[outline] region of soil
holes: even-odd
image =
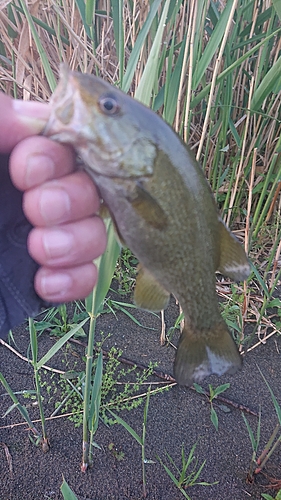
[[[272,485],[272,479],[281,480],[281,451],[278,446],[268,461],[263,474],[257,474],[253,485],[246,482],[252,455],[252,450],[248,432],[242,416],[242,407],[255,436],[259,418],[246,410],[258,414],[261,407],[261,435],[258,453],[262,451],[278,421],[269,391],[258,369],[260,369],[281,405],[280,377],[281,345],[281,336],[275,335],[266,342],[246,354],[244,358],[243,368],[236,376],[211,377],[201,385],[207,389],[209,382],[214,387],[229,382],[231,386],[222,395],[234,404],[216,401],[215,407],[218,417],[219,427],[217,432],[210,420],[210,405],[206,397],[189,388],[174,386],[167,391],[151,396],[148,411],[145,458],[154,462],[146,464],[147,496],[148,500],[182,500],[183,496],[160,463],[157,457],[177,475],[167,456],[167,452],[181,471],[182,446],[187,457],[193,445],[197,443],[195,454],[198,468],[205,460],[205,465],[198,481],[214,483],[210,486],[200,485],[187,488],[186,492],[192,500],[237,500],[262,499],[262,492],[275,496],[277,490],[267,489],[266,485]],[[0,421],[0,475],[1,479],[0,500],[20,500],[63,499],[60,488],[64,478],[80,500],[137,500],[142,498],[142,480],[141,447],[119,423],[107,427],[101,420],[94,440],[101,448],[94,448],[93,465],[83,474],[80,469],[82,446],[82,427],[77,427],[66,417],[47,420],[47,429],[50,445],[49,453],[45,453],[31,442],[27,425],[15,425],[23,420],[18,411],[14,409]],[[159,341],[160,329],[160,320],[157,316],[137,310],[133,313],[143,326],[138,326],[122,312],[102,315],[98,320],[97,331],[112,335],[104,344],[104,350],[114,346],[123,350],[122,356],[138,363],[147,365],[150,361],[158,363],[157,370],[172,375],[174,352],[173,346],[161,346]],[[21,359],[4,345],[0,345],[0,361],[1,371],[14,392],[35,388],[32,366]],[[48,365],[54,368],[65,370],[72,366],[83,366],[84,347],[72,342],[49,361]],[[141,436],[144,404],[135,409],[120,412],[120,416]],[[28,330],[26,324],[14,331],[15,349],[24,356],[30,355]],[[39,360],[57,340],[45,331],[39,338]],[[0,415],[3,416],[11,405],[11,400],[1,385],[0,390]],[[172,325],[178,313],[177,307],[173,303],[164,315],[168,329]],[[19,395],[20,402],[27,406],[32,419],[39,418],[38,408]],[[43,387],[45,415],[49,416],[54,409]],[[48,382],[58,384],[48,371],[43,378]],[[150,376],[150,382],[164,382],[155,376]],[[192,471],[196,465],[195,459],[187,472]],[[82,337],[81,341],[86,345],[86,339]]]

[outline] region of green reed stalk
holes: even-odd
[[[37,335],[33,319],[29,318],[29,329],[31,346],[32,356],[32,363],[34,371],[34,375],[36,391],[37,400],[39,408],[40,415],[42,428],[42,450],[45,452],[49,451],[49,444],[46,430],[44,410],[43,407],[43,403],[40,388],[40,383],[39,370],[37,362],[38,352],[38,348]]]

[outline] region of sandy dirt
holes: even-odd
[[[200,480],[215,484],[211,486],[195,486],[185,490],[192,500],[237,500],[262,499],[261,493],[270,493],[275,496],[276,491],[265,487],[271,483],[270,477],[281,480],[281,451],[278,447],[268,462],[264,474],[257,475],[254,484],[248,484],[246,480],[252,453],[250,440],[242,415],[241,405],[256,413],[262,408],[260,453],[278,422],[269,392],[258,370],[257,365],[266,378],[281,405],[280,377],[281,339],[276,335],[245,356],[242,371],[235,375],[219,378],[211,377],[201,385],[208,389],[208,382],[215,387],[228,381],[231,387],[222,395],[235,404],[228,405],[218,400],[215,407],[218,415],[219,427],[218,433],[210,421],[210,405],[207,399],[193,390],[175,385],[166,392],[151,396],[148,413],[146,444],[146,458],[154,462],[146,465],[147,489],[147,498],[153,500],[179,500],[184,498],[158,461],[157,456],[174,471],[166,455],[167,451],[180,469],[182,444],[187,456],[193,444],[197,442],[195,455],[199,465],[206,461]],[[95,439],[101,449],[94,449],[93,466],[84,474],[80,471],[82,439],[82,427],[76,428],[66,417],[47,421],[47,429],[51,447],[47,454],[30,442],[27,426],[10,426],[23,420],[15,409],[0,421],[0,475],[1,479],[0,500],[24,500],[61,499],[60,486],[64,477],[77,496],[79,500],[136,500],[142,498],[141,447],[121,425],[106,426],[101,420]],[[175,350],[170,346],[161,346],[159,342],[160,328],[160,318],[137,310],[134,315],[142,324],[156,329],[152,330],[139,327],[123,313],[102,315],[98,321],[97,332],[111,333],[111,337],[105,342],[104,349],[114,346],[122,349],[124,357],[146,366],[150,361],[159,363],[157,369],[171,375]],[[34,388],[33,370],[31,366],[0,344],[0,369],[14,392]],[[49,361],[49,366],[63,370],[73,364],[83,367],[84,347],[71,343]],[[144,403],[139,408],[121,412],[120,416],[141,436]],[[25,356],[30,353],[27,326],[23,325],[14,332],[18,352]],[[47,332],[39,337],[39,359],[55,342]],[[4,415],[12,402],[1,385],[0,390],[0,416]],[[178,312],[174,304],[167,309],[165,319],[168,327],[172,325]],[[38,408],[32,408],[30,400],[25,400],[20,396],[21,403],[26,404],[32,418],[38,418]],[[53,406],[43,389],[46,417],[52,413]],[[244,411],[255,433],[259,418]],[[150,382],[162,382],[157,376],[151,376]],[[6,452],[10,453],[10,463],[7,458]],[[122,452],[123,460],[117,460]],[[44,380],[48,380],[49,375],[44,375]]]

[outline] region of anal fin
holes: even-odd
[[[137,274],[136,284],[134,292],[134,300],[136,305],[141,308],[147,310],[151,311],[158,312],[166,308],[169,302],[170,293],[165,290],[151,274],[139,264],[138,276]]]

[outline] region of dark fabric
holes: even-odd
[[[29,316],[34,316],[39,313],[41,308],[49,305],[39,298],[34,289],[33,280],[38,266],[28,253],[27,248],[27,237],[29,232],[32,227],[23,214],[22,205],[22,193],[15,188],[10,179],[8,168],[9,157],[6,155],[0,155],[0,337],[4,338],[7,334],[9,330],[20,324]]]

